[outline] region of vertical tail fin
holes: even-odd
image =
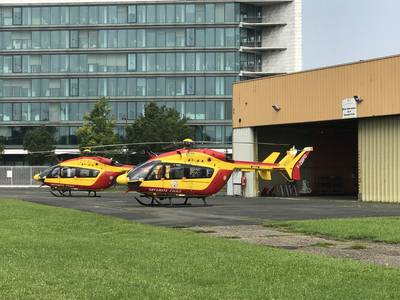
[[[306,147],[298,154],[297,155],[297,150],[293,148],[287,152],[287,155],[279,162],[279,166],[286,170],[287,173],[290,179],[295,180],[299,180],[301,179],[300,172],[300,168],[309,154],[313,151],[313,147]]]

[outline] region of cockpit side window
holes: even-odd
[[[76,177],[77,173],[75,168],[73,168],[65,167],[61,169],[61,177],[64,178],[72,178]]]
[[[196,166],[188,166],[189,170],[189,173],[188,178],[211,178],[213,174],[214,170],[211,168],[202,167]]]
[[[182,179],[184,176],[185,178],[185,166],[181,164],[165,164],[165,173],[164,175],[165,179]]]
[[[128,175],[129,180],[144,180],[148,175],[154,166],[158,164],[160,162],[158,161],[150,161],[152,162],[147,162],[138,166],[129,172]]]
[[[48,173],[46,177],[49,178],[56,178],[60,177],[60,167],[56,166],[58,167],[54,167],[52,170],[51,169]],[[42,175],[43,177],[43,172]]]
[[[82,178],[94,178],[98,176],[99,172],[98,170],[90,169],[79,168],[77,174],[78,172],[77,177]]]
[[[146,180],[160,180],[164,177],[163,176],[164,171],[163,173],[164,168],[162,164],[157,164],[159,165],[155,165],[147,177]]]

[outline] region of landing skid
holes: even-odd
[[[54,189],[50,189],[50,192],[53,196],[58,197],[68,197],[72,196],[71,194],[71,190],[64,190]],[[66,194],[67,193],[69,194]]]
[[[64,189],[50,188],[50,190],[49,190],[52,195],[56,197],[73,197],[72,194],[72,190],[68,189]],[[87,191],[88,195],[88,197],[102,197],[100,196],[99,194],[98,196],[96,191]],[[92,194],[93,192],[93,196]]]
[[[191,206],[192,204],[188,202],[190,198],[185,198],[185,201],[182,203],[173,203],[172,198],[172,197],[159,198],[147,196],[143,195],[145,196],[135,197],[134,197],[137,202],[142,205],[148,207],[184,207]],[[209,206],[205,198],[201,198],[203,201],[204,206]],[[168,203],[167,203],[163,201],[168,200]]]

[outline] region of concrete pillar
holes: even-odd
[[[280,51],[268,51],[263,53],[263,63],[262,70],[266,72],[278,73],[296,72],[302,70],[302,0],[293,0],[295,1],[279,2],[272,5],[270,4],[263,6],[263,20],[266,22],[287,24],[284,26],[278,26],[264,27],[262,33],[262,47],[269,47],[286,48],[286,50]]]
[[[255,130],[252,128],[240,128],[236,129],[233,129],[233,160],[252,161],[257,161],[257,147]],[[244,172],[246,179],[247,183],[245,191],[243,193],[245,197],[254,197],[258,196],[258,186],[257,177],[258,175],[253,172]],[[233,186],[232,177],[228,184],[228,188],[229,185]]]

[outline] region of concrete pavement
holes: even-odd
[[[292,198],[259,198],[247,199],[239,197],[219,196],[207,198],[210,206],[203,207],[201,199],[191,199],[192,207],[143,207],[134,200],[132,192],[128,194],[121,192],[102,192],[98,198],[86,197],[87,193],[77,192],[75,197],[54,197],[44,188],[22,188],[18,189],[12,188],[0,188],[0,199],[18,199],[43,204],[68,208],[108,215],[148,224],[175,227],[185,227],[206,225],[211,226],[259,224],[265,219],[282,220],[290,220],[368,216],[400,216],[400,205],[391,204],[362,203],[355,200],[343,198],[322,198],[314,197]]]

